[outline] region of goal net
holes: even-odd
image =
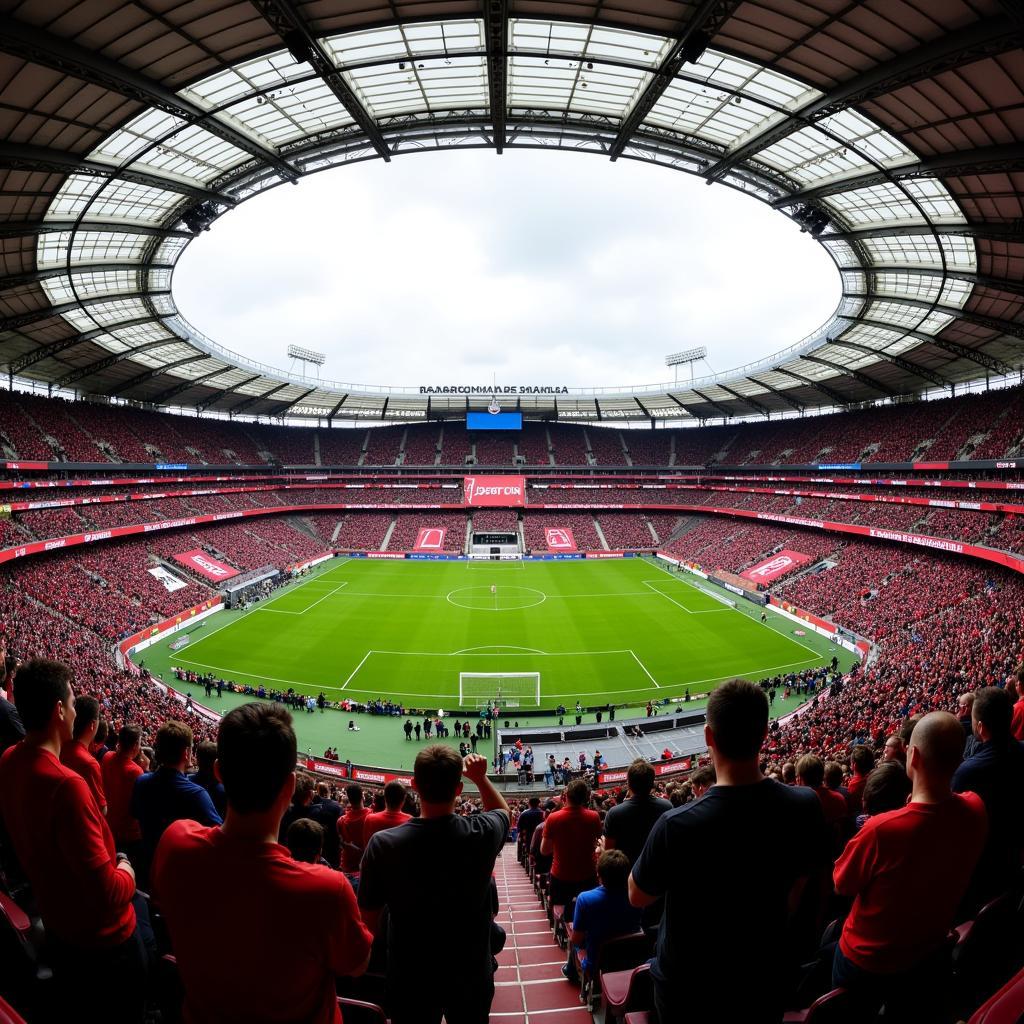
[[[540,672],[494,673],[459,672],[459,701],[461,707],[475,707],[480,708],[494,706],[512,708],[522,706],[537,707],[540,703]]]

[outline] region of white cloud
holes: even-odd
[[[490,152],[443,153],[333,170],[254,198],[226,216],[188,248],[174,277],[175,297],[184,315],[208,336],[252,358],[286,368],[286,345],[293,342],[327,352],[324,378],[367,384],[489,383],[493,372],[503,383],[596,386],[648,384],[667,379],[662,357],[668,352],[705,343],[713,370],[720,371],[754,360],[801,339],[827,319],[840,297],[839,276],[824,250],[783,216],[732,190],[644,164],[565,154],[506,151],[500,159]]]

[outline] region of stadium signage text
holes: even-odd
[[[466,476],[464,480],[465,505],[470,506],[489,506],[502,505],[521,506],[525,504],[525,476]]]
[[[492,385],[482,386],[452,386],[422,386],[418,389],[420,394],[433,395],[526,395],[569,394],[568,386],[538,386],[514,385],[496,386]]]

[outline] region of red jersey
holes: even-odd
[[[190,820],[178,820],[168,827],[157,846],[152,871],[154,893],[166,920],[185,993],[184,1020],[189,1024],[270,1024],[301,1021],[311,1024],[340,1024],[334,977],[349,975],[365,964],[373,937],[362,922],[351,885],[340,871],[294,861],[281,844],[232,839],[218,826],[207,827]]]
[[[1019,741],[1024,740],[1024,697],[1022,697],[1013,705],[1011,728],[1011,732],[1014,738]]]
[[[116,751],[110,751],[104,756],[101,766],[103,788],[108,800],[107,820],[116,842],[131,842],[141,840],[141,832],[139,824],[130,811],[131,799],[136,779],[143,774],[143,769],[133,760]]]
[[[131,902],[136,884],[129,873],[117,869],[113,837],[85,781],[49,751],[23,741],[8,749],[0,760],[0,810],[20,865],[31,883],[46,928],[70,944],[90,948],[106,948],[125,942],[135,930],[135,913]]]
[[[561,881],[568,882],[585,881],[595,876],[595,845],[602,832],[601,818],[595,810],[568,806],[549,815],[545,822],[545,838],[552,844],[553,856],[551,875]]]
[[[369,813],[363,821],[363,840],[362,844],[364,848],[368,845],[370,838],[377,832],[395,827],[411,819],[411,815],[403,812],[386,809],[380,812]]]
[[[921,962],[942,944],[952,924],[957,907],[963,897],[987,837],[987,816],[981,798],[968,792],[937,804],[913,802],[903,808],[871,817],[847,845],[833,872],[837,893],[855,898],[840,939],[841,952],[859,968],[881,974],[900,973]]]
[[[825,786],[816,787],[815,791],[821,804],[825,822],[831,825],[844,820],[850,815],[846,800],[841,793],[829,789]]]
[[[370,812],[368,808],[361,807],[356,810],[350,805],[346,812],[337,820],[337,830],[342,843],[352,843],[358,846],[363,847],[363,825]],[[362,853],[351,850],[342,845],[341,852],[341,870],[350,873],[359,872]]]
[[[98,807],[100,811],[106,813],[107,801],[104,792],[100,764],[84,744],[76,739],[62,745],[60,759],[61,763],[76,772],[85,780],[94,796]]]
[[[858,815],[862,812],[863,800],[863,792],[867,779],[867,775],[862,775],[858,772],[854,772],[850,780],[848,787],[848,804],[850,814],[854,816]]]

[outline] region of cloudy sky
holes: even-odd
[[[823,250],[785,218],[754,200],[683,174],[626,160],[615,162],[580,154],[505,151],[420,154],[324,172],[243,203],[188,247],[173,282],[179,309],[195,326],[219,343],[256,359],[287,369],[286,345],[292,342],[327,353],[324,378],[351,383],[403,385],[504,383],[597,386],[650,384],[672,378],[662,362],[666,353],[704,344],[713,371],[728,370],[795,342],[825,321],[839,300],[839,275]]]

